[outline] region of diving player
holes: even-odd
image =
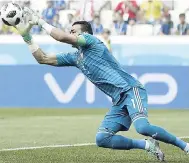
[[[90,81],[104,93],[112,98],[112,107],[106,115],[98,130],[96,137],[96,143],[99,147],[115,149],[121,150],[140,149],[146,150],[156,156],[159,161],[164,161],[164,155],[159,146],[158,140],[178,147],[187,153],[189,153],[189,144],[168,132],[160,127],[150,124],[148,120],[147,92],[140,82],[138,81],[126,72],[109,52],[105,45],[98,39],[94,35],[90,23],[83,21],[79,21],[74,23],[70,32],[71,33],[66,33],[61,30],[50,25],[29,9],[25,9],[26,15],[29,19],[29,21],[27,25],[20,24],[16,27],[22,36],[24,40],[28,45],[31,52],[39,64],[45,64],[55,66],[74,66],[81,70]],[[61,53],[52,55],[48,55],[35,44],[29,32],[33,25],[38,25],[44,29],[47,33],[57,41],[73,45],[78,49],[75,53],[67,53],[65,54]],[[152,138],[146,140],[140,140],[130,139],[116,134],[117,132],[129,130],[132,122],[135,128],[138,133]]]

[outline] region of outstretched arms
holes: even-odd
[[[23,16],[24,14],[23,20],[16,26],[15,27],[23,38],[37,62],[40,64],[45,64],[55,66],[75,66],[76,62],[77,54],[77,52],[73,53],[62,53],[51,55],[46,54],[43,50],[41,50],[39,46],[33,41],[32,37],[29,32],[33,25],[40,21],[42,27],[46,29],[47,33],[51,34],[52,37],[59,41],[76,45],[77,41],[77,40],[76,36],[73,36],[69,34],[64,33],[63,31],[56,28],[48,24],[37,16],[31,14],[32,10],[28,9],[30,8],[25,8],[24,11]],[[82,42],[80,37],[80,39],[79,38],[81,44]],[[30,17],[31,15],[32,17],[32,18]]]
[[[22,36],[24,40],[28,45],[29,48],[34,57],[37,61],[40,64],[44,64],[54,66],[75,66],[77,58],[77,52],[73,53],[62,53],[51,55],[46,54],[43,50],[40,49],[38,45],[34,43],[32,38],[30,34],[24,34],[26,35]]]
[[[43,50],[41,50],[39,46],[36,44],[34,42],[29,32],[33,25],[40,19],[42,24],[45,26],[43,26],[48,32],[50,31],[51,36],[57,40],[62,42],[69,43],[75,45],[76,45],[77,41],[77,40],[76,36],[73,36],[69,34],[67,34],[60,30],[48,24],[37,16],[31,14],[32,10],[29,10],[31,9],[25,7],[23,11],[23,18],[19,24],[15,26],[14,26],[18,31],[23,38],[23,39],[28,46],[31,52],[36,60],[39,64],[45,64],[55,66],[75,66],[76,62],[77,52],[73,53],[67,53],[63,54],[63,53],[51,55],[46,54]],[[32,17],[32,18],[30,17],[31,15]]]
[[[82,36],[78,36],[67,33],[62,30],[52,26],[43,20],[44,19],[39,18],[38,22],[38,26],[39,24],[47,33],[48,34],[56,40],[60,42],[66,43],[70,44],[74,46],[85,46],[86,44],[86,39]]]
[[[85,46],[86,44],[86,40],[81,36],[72,35],[72,34],[64,32],[64,31],[53,26],[49,24],[39,17],[34,11],[30,9],[25,7],[25,10],[27,21],[26,21],[29,26],[38,25],[44,29],[47,33],[48,34],[56,40],[60,42],[66,43],[70,44],[74,46]],[[31,29],[27,30],[27,32]]]
[[[67,43],[72,45],[76,45],[78,41],[78,40],[77,36],[72,35],[68,33],[66,33],[62,30],[55,27],[49,24],[39,17],[35,12],[28,8],[27,7],[27,11],[29,16],[28,16],[30,20],[29,21],[30,24],[33,25],[38,25],[42,27],[48,34],[56,40],[62,42]]]
[[[37,44],[35,44],[33,40],[31,35],[28,33],[26,33],[22,34],[24,33],[21,34],[24,40],[28,46],[31,52],[36,60],[39,64],[45,64],[54,66],[58,66],[57,56],[55,55],[48,55],[42,50],[40,48]],[[17,29],[19,30],[18,26]]]

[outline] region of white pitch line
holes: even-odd
[[[88,146],[92,146],[96,144],[94,143],[84,143],[80,144],[74,144],[70,145],[72,144],[62,145],[55,145],[43,146],[29,147],[14,148],[5,149],[1,149],[0,152],[9,151],[13,151],[28,150],[42,149],[47,148],[60,148],[71,147],[75,147]],[[181,137],[178,138],[185,139],[189,139],[189,136],[183,136]]]
[[[76,147],[87,146],[91,146],[96,144],[94,143],[84,143],[80,144],[74,144],[70,145],[72,144],[64,145],[57,145],[43,146],[31,147],[27,147],[15,148],[5,149],[1,149],[0,152],[7,151],[12,151],[27,150],[33,150],[37,149],[50,148],[59,148],[72,147]]]
[[[181,136],[183,137],[178,137],[181,139],[189,139],[189,136]]]

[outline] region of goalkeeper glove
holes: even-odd
[[[45,21],[41,18],[40,17],[37,13],[32,10],[28,8],[27,9],[27,13],[29,13],[30,17],[29,15],[30,21],[29,19],[29,24],[33,26],[34,25],[38,25],[42,28],[49,34],[51,34],[51,32],[54,27],[50,25]]]
[[[32,40],[32,37],[29,32],[30,32],[30,31],[34,24],[30,23],[30,22],[32,19],[30,9],[26,7],[24,7],[23,12],[23,17],[20,23],[14,27],[18,30],[19,33],[23,38],[26,43],[31,44]]]

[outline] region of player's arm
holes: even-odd
[[[35,59],[36,59],[38,63],[43,64],[45,64],[55,66],[71,66],[75,65],[75,52],[74,54],[72,53],[61,54],[53,55],[48,55],[42,50],[41,50],[37,44],[35,44],[32,38],[32,37],[29,32],[32,27],[37,21],[35,21],[38,19],[36,15],[36,20],[32,20],[30,18],[30,23],[28,23],[25,20],[26,19],[28,14],[32,14],[34,12],[28,8],[24,8],[24,17],[24,21],[23,21],[16,26],[15,27],[21,35],[28,46]],[[26,13],[26,17],[25,15]]]
[[[81,46],[85,46],[86,44],[86,42],[84,38],[79,36],[75,36],[68,33],[66,33],[62,30],[55,27],[51,25],[46,22],[41,18],[32,10],[26,7],[25,6],[24,11],[26,16],[24,16],[28,19],[27,23],[31,25],[29,26],[38,25],[44,29],[47,33],[48,34],[56,40],[61,42],[70,44],[75,46],[76,45]],[[31,28],[27,28],[27,33],[29,30]]]
[[[31,14],[29,23],[33,25],[38,25],[42,27],[47,33],[48,34],[56,40],[60,42],[67,43],[73,45],[81,45],[81,46],[85,43],[85,39],[83,39],[79,37],[75,36],[65,32],[64,31],[53,26],[49,24],[44,20],[40,18],[37,14],[29,9],[30,14]]]
[[[44,64],[54,66],[74,66],[76,61],[76,52],[74,53],[62,53],[51,55],[46,54],[42,49],[40,49],[38,45],[34,43],[34,42],[31,35],[29,33],[22,35],[22,36],[24,40],[28,46],[31,52],[36,60],[39,64]]]
[[[65,32],[62,30],[54,27],[46,23],[44,24],[46,25],[42,26],[45,30],[44,26],[50,26],[52,28],[51,31],[49,31],[50,36],[54,38],[56,40],[60,42],[67,43],[72,45],[76,45],[78,41],[78,37],[75,36]]]
[[[38,23],[47,33],[48,34],[56,40],[60,42],[67,43],[73,45],[83,46],[86,45],[86,41],[85,38],[78,36],[72,35],[68,33],[64,32],[64,31],[49,24],[42,19],[39,19]]]
[[[23,33],[25,34],[21,34],[23,38],[23,39],[28,46],[31,52],[36,60],[39,64],[45,64],[54,66],[58,66],[58,64],[56,55],[48,55],[42,50],[41,50],[39,46],[35,43],[34,42],[31,35],[28,33]],[[17,25],[17,30],[19,30],[19,28]]]
[[[38,50],[32,53],[34,57],[39,64],[43,64],[55,66],[58,66],[57,58],[56,55],[48,55],[44,53],[46,52],[44,52],[39,48]]]
[[[39,48],[38,50],[32,53],[34,57],[37,61],[40,64],[44,64],[54,66],[74,66],[76,61],[76,56],[75,54],[77,53],[62,53],[51,55],[46,54],[44,51]]]

